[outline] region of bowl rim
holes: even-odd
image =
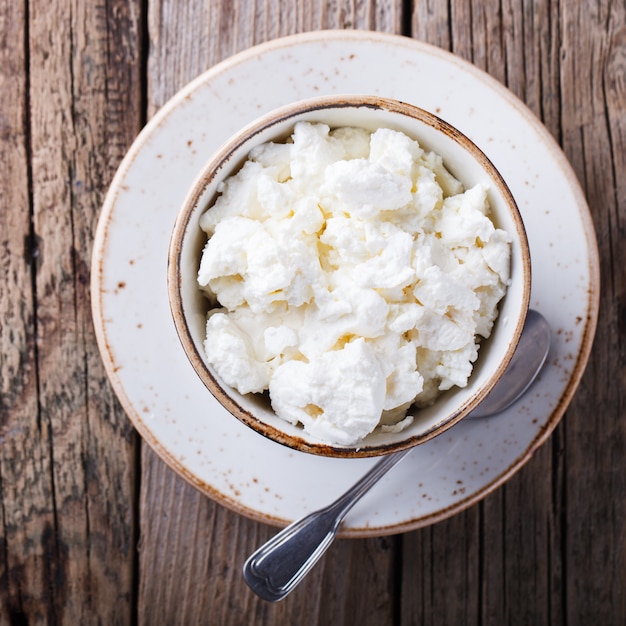
[[[528,240],[522,217],[514,197],[500,172],[482,150],[461,131],[435,114],[416,105],[390,98],[370,95],[335,94],[304,99],[273,109],[244,126],[221,145],[209,158],[196,176],[177,213],[170,239],[167,258],[167,293],[174,325],[182,347],[195,372],[208,390],[230,414],[262,436],[295,450],[320,456],[343,458],[361,458],[381,456],[414,447],[443,433],[460,421],[486,397],[503,374],[519,342],[530,302],[532,268]],[[413,118],[446,135],[472,156],[487,173],[504,199],[516,226],[516,236],[520,244],[523,282],[520,309],[503,359],[481,389],[464,402],[446,419],[419,433],[394,442],[371,445],[364,439],[350,446],[309,441],[302,437],[289,434],[258,418],[226,392],[206,364],[204,355],[194,341],[183,306],[181,262],[184,238],[206,190],[227,165],[239,149],[264,131],[285,121],[307,113],[339,108],[362,108],[379,109]]]

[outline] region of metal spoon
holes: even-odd
[[[384,457],[350,489],[333,503],[294,522],[281,531],[250,556],[244,564],[243,573],[245,581],[256,594],[268,601],[279,601],[293,590],[333,542],[340,525],[348,511],[380,478],[412,450],[408,449]],[[468,417],[487,417],[503,411],[519,398],[534,380],[545,362],[550,346],[550,328],[544,317],[534,310],[529,310],[518,348],[504,374],[486,399]]]

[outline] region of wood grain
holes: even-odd
[[[624,134],[626,126],[626,8],[623,3],[599,2],[592,5],[562,5],[560,18],[563,43],[561,58],[563,147],[586,192],[600,246],[601,276],[601,315],[593,357],[565,420],[564,487],[566,502],[564,538],[566,617],[580,622],[615,623],[615,616],[626,614],[626,494],[625,349],[624,343],[626,320],[624,301],[626,257],[624,251],[626,198],[623,178]]]
[[[41,441],[42,427],[38,416],[35,329],[35,310],[33,280],[34,245],[30,220],[30,190],[31,186],[27,71],[28,43],[25,39],[27,16],[23,6],[5,3],[0,8],[0,19],[2,38],[0,49],[0,124],[3,167],[0,171],[0,197],[3,205],[0,220],[0,259],[2,270],[0,277],[0,386],[2,394],[0,405],[0,492],[2,500],[2,549],[0,563],[0,587],[4,620],[18,621],[26,617],[45,619],[52,610],[46,577],[46,564],[55,562],[45,554],[55,524],[51,500],[50,464],[45,444]]]
[[[365,0],[358,2],[339,0],[328,2],[311,2],[307,0],[251,0],[247,2],[232,2],[228,0],[206,0],[194,3],[182,3],[171,0],[150,0],[148,11],[150,45],[148,64],[148,112],[150,117],[187,82],[220,61],[244,49],[275,38],[313,30],[343,28],[371,29],[397,33],[401,32],[403,13],[401,0]],[[180,32],[185,32],[185,43],[181,45]]]
[[[7,619],[14,623],[87,623],[96,615],[106,623],[127,622],[131,617],[134,562],[134,434],[107,383],[92,331],[89,290],[89,268],[94,228],[105,191],[117,164],[141,125],[137,104],[141,98],[137,6],[120,2],[98,5],[49,1],[2,5],[2,21],[11,62],[3,65],[3,110],[9,142],[3,142],[3,162],[11,164],[3,182],[3,228],[2,351],[2,415],[3,591]]]
[[[623,1],[493,0],[277,0],[112,0],[89,3],[76,0],[0,2],[0,366],[0,624],[457,624],[620,625],[626,623],[626,305],[625,295],[626,153],[626,6]],[[478,505],[434,526],[395,537],[338,541],[293,594],[279,604],[264,603],[247,589],[239,573],[246,556],[276,530],[243,518],[200,495],[142,445],[116,400],[99,358],[90,318],[89,275],[93,235],[104,194],[123,155],[145,121],[189,80],[219,61],[250,46],[280,36],[322,28],[365,28],[405,34],[450,50],[491,74],[526,102],[562,146],[586,194],[599,244],[602,282],[600,319],[593,353],[579,389],[558,429],[518,474]]]

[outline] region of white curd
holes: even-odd
[[[489,336],[509,280],[510,237],[491,222],[486,189],[479,185],[467,190],[445,169],[441,158],[400,132],[382,128],[374,132],[353,128],[330,129],[325,124],[296,123],[290,142],[255,147],[239,172],[220,185],[220,196],[199,222],[208,236],[197,279],[211,300],[205,345],[208,360],[223,381],[243,394],[268,391],[274,412],[287,421],[300,424],[321,442],[353,445],[378,427],[397,432],[412,422],[408,408],[429,405],[441,391],[467,385],[481,339]]]

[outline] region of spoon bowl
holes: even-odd
[[[490,417],[502,412],[524,394],[542,368],[548,355],[550,346],[551,332],[547,321],[537,310],[529,309],[519,344],[503,376],[491,392],[467,417],[472,418],[479,418]]]

